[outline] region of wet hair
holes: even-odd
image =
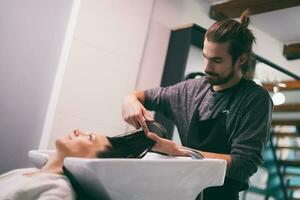
[[[99,158],[140,158],[144,156],[146,152],[154,146],[155,142],[147,137],[142,129],[124,133],[113,137],[107,137],[108,141],[109,141],[110,145],[108,145],[105,151],[98,151],[96,157]],[[95,200],[100,199],[107,200],[111,199],[103,193],[103,197],[96,196],[92,193],[88,193],[84,190],[75,176],[64,167],[63,168],[64,173],[70,181],[72,186],[76,193],[76,200],[86,200],[84,199]]]
[[[252,57],[253,57],[252,52],[252,45],[254,41],[255,43],[255,38],[252,32],[248,27],[250,21],[249,16],[250,13],[248,9],[241,14],[240,20],[241,22],[231,19],[226,19],[215,23],[206,31],[205,38],[209,41],[220,43],[229,42],[229,53],[232,57],[233,65],[241,55],[245,53],[247,54],[247,61],[241,67],[242,73],[245,77],[251,66],[251,62],[253,62]]]
[[[155,144],[155,142],[147,137],[143,129],[136,130],[112,137],[107,137],[110,144],[106,151],[97,153],[97,158],[142,158]],[[164,126],[159,123],[155,121],[146,121],[147,126],[150,132],[154,133],[162,138],[166,138],[168,133]]]
[[[143,130],[137,130],[125,134],[113,137],[107,137],[108,140],[110,144],[106,150],[107,151],[98,152],[97,155],[98,158],[140,158],[149,150],[150,150],[155,143],[154,141],[148,138],[145,134]]]

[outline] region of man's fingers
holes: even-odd
[[[146,123],[143,119],[140,123],[140,124],[146,135],[150,132]]]
[[[149,130],[147,125],[146,122],[145,116],[143,114],[143,110],[141,113],[140,112],[138,116],[137,114],[137,119],[139,124],[144,131],[146,135],[149,133]]]
[[[133,121],[133,124],[136,129],[139,129],[141,127],[139,123],[140,122]]]
[[[176,150],[175,154],[178,156],[188,156],[189,155],[186,151],[186,150],[180,148]]]
[[[159,136],[154,133],[149,132],[147,136],[147,137],[151,139],[157,143],[160,143],[162,139],[162,138],[159,137]]]
[[[147,122],[148,121],[154,121],[154,120],[147,110],[145,109],[143,109],[143,114]]]
[[[141,128],[140,127],[139,123],[135,121],[135,120],[131,118],[131,119],[128,120],[129,124],[133,126],[134,128],[135,126],[135,129]]]
[[[158,145],[156,144],[150,149],[154,151],[159,151]]]

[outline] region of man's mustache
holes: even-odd
[[[207,72],[205,71],[206,74],[210,76],[218,76],[218,74],[210,72]]]

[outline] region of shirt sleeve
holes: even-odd
[[[257,170],[258,165],[262,164],[263,160],[262,154],[267,142],[269,138],[269,134],[271,123],[271,117],[272,113],[273,105],[268,92],[263,89],[255,93],[251,96],[248,96],[247,99],[248,99],[238,114],[235,123],[236,127],[233,131],[231,141],[231,149],[232,163],[230,168],[227,174],[227,176],[233,179],[244,182],[248,180]]]
[[[174,121],[175,119],[175,112],[179,112],[179,106],[177,105],[182,105],[185,99],[182,98],[184,93],[186,92],[185,90],[187,86],[187,81],[185,81],[178,83],[178,84],[167,87],[158,87],[150,89],[145,91],[145,104],[144,106],[148,109],[154,111],[158,111],[160,112],[168,118]]]

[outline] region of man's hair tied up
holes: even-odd
[[[240,18],[241,24],[245,26],[245,27],[249,27],[248,26],[250,22],[250,17],[249,19],[250,11],[251,10],[247,9],[241,14]]]

